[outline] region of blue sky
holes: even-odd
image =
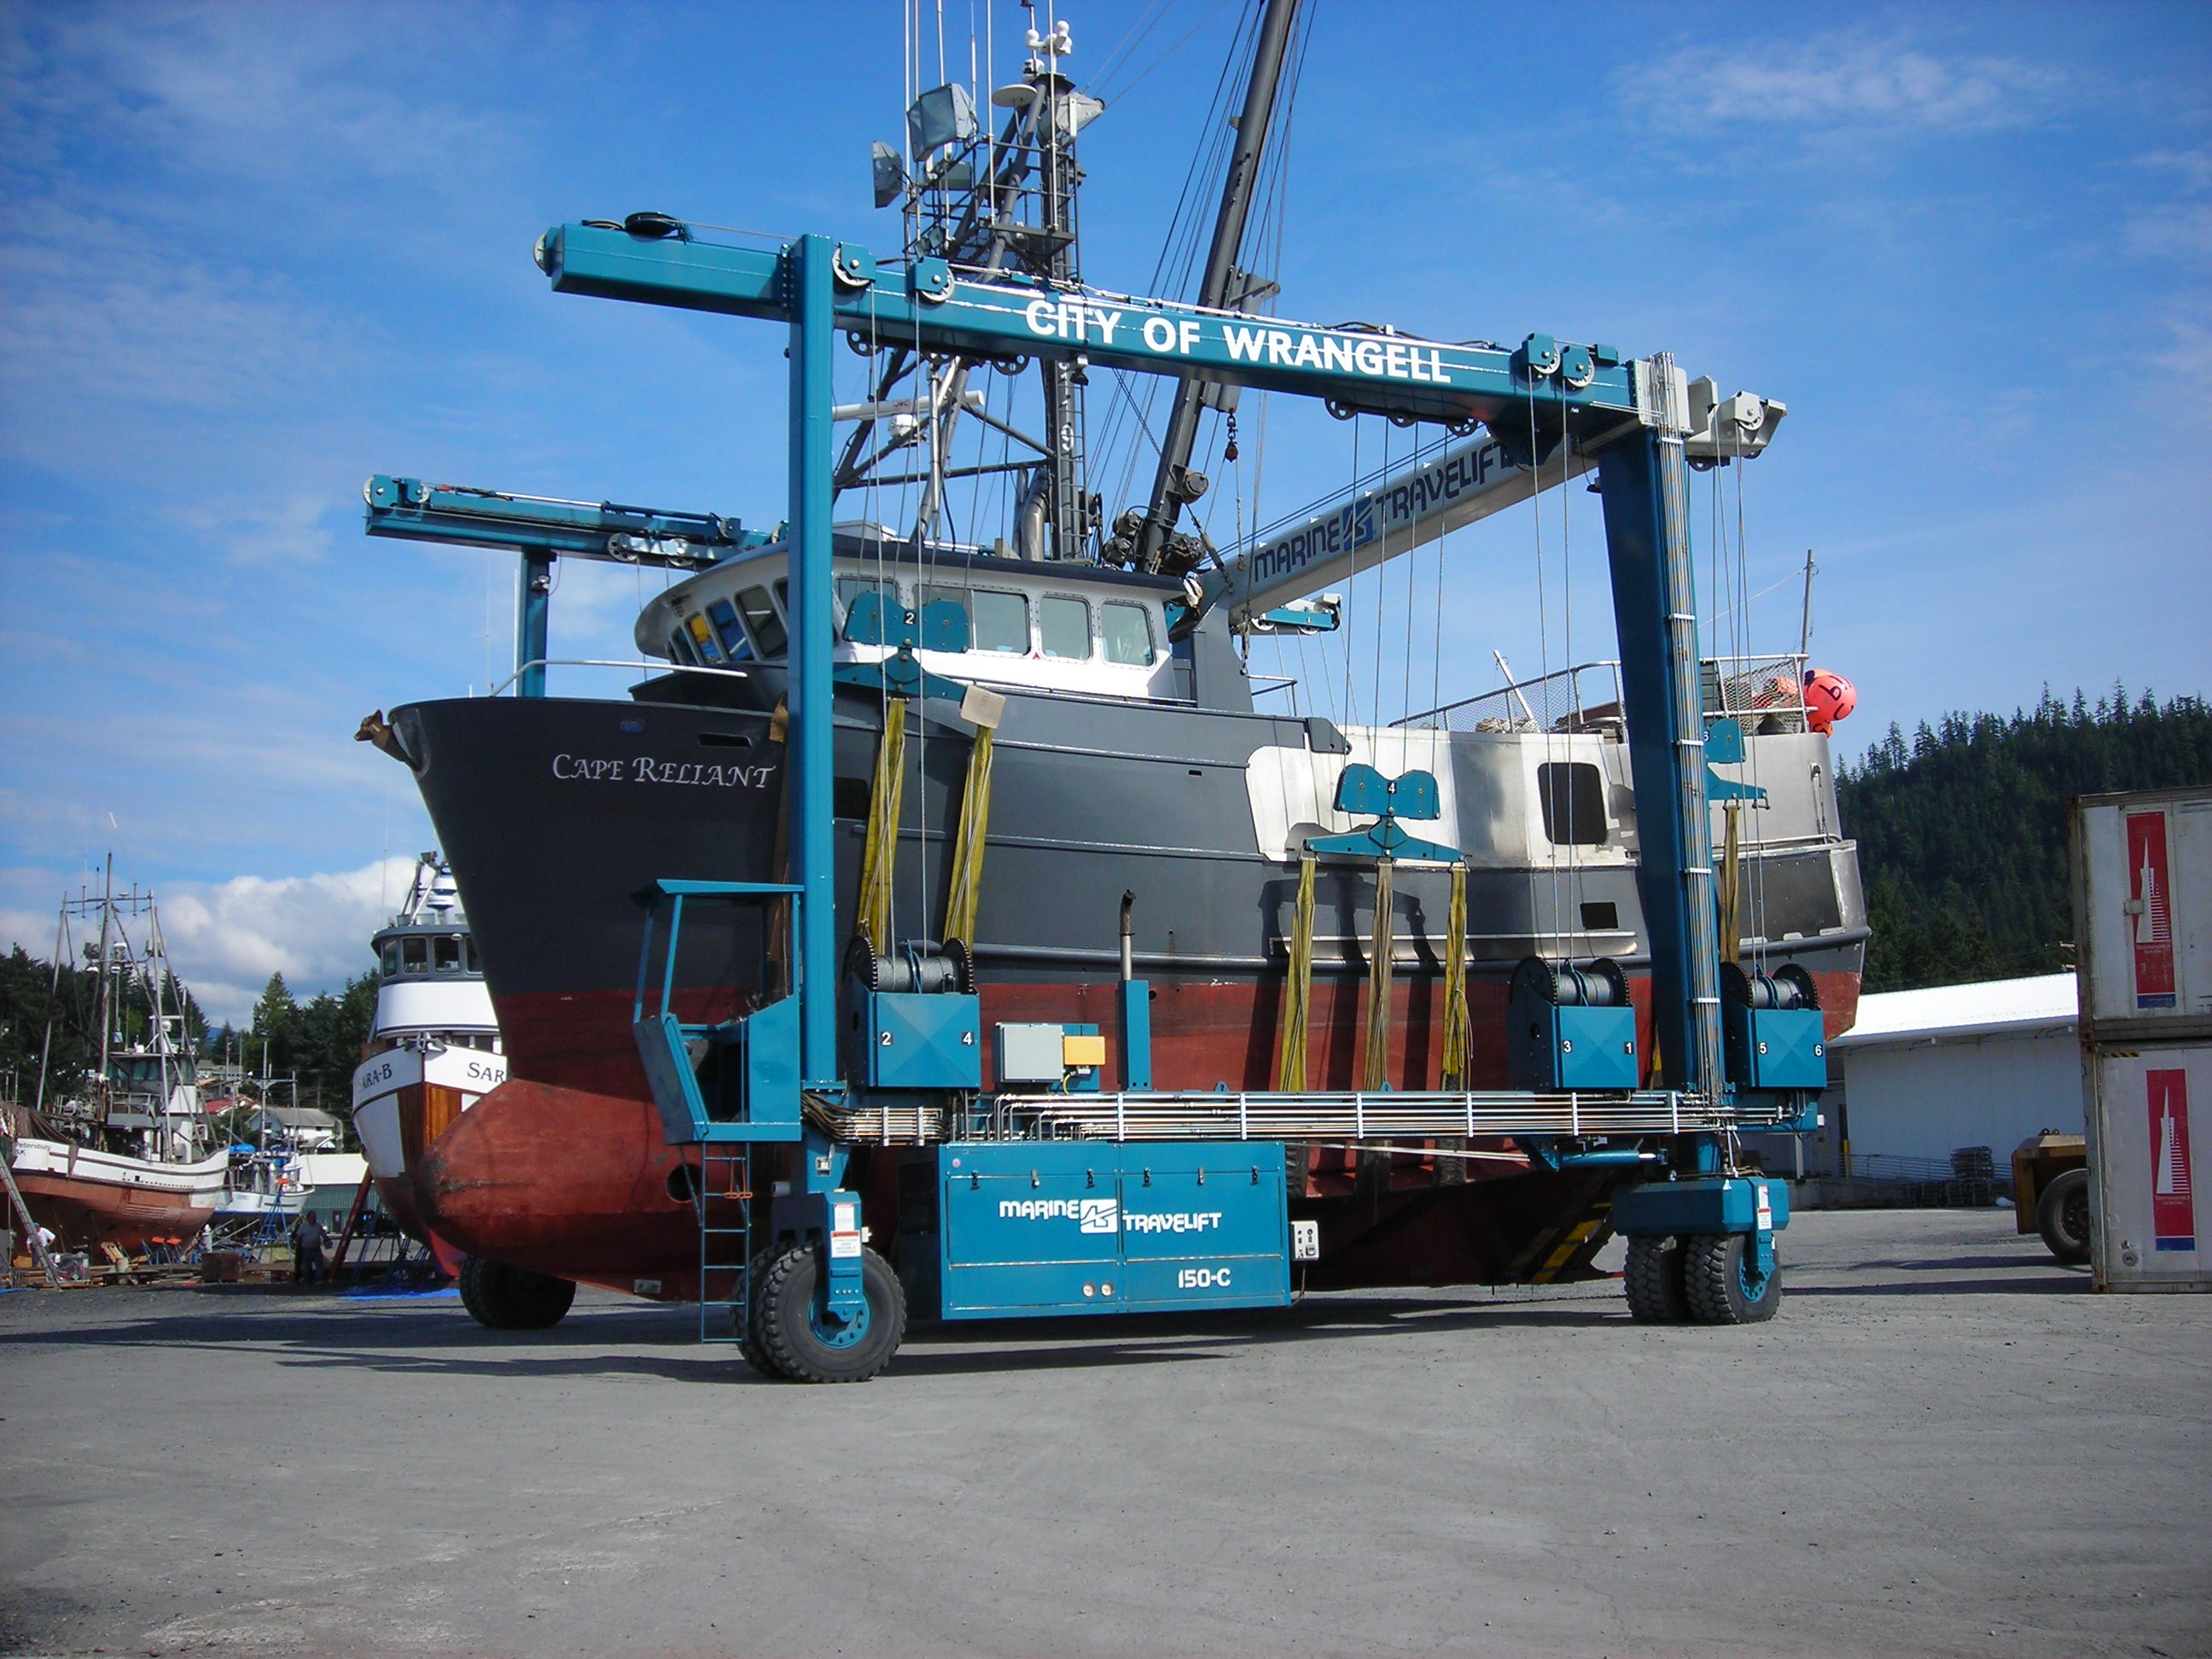
[[[706,222],[896,246],[897,225],[866,199],[867,142],[896,138],[902,91],[900,7],[437,5],[0,6],[0,932],[45,951],[57,896],[106,850],[163,894],[177,965],[218,1014],[239,1015],[272,969],[312,990],[367,967],[366,934],[399,884],[384,865],[431,842],[404,770],[349,738],[370,708],[483,689],[511,658],[512,568],[503,557],[366,540],[358,489],[371,471],[777,520],[783,490],[782,341],[774,328],[551,295],[528,255],[547,224],[653,206]],[[1724,487],[1729,538],[1740,507],[1751,644],[1795,641],[1797,567],[1816,549],[1815,656],[1861,688],[1846,750],[1952,708],[2010,709],[2051,685],[2205,692],[2212,506],[2212,12],[2201,6],[1383,6],[1316,0],[1279,216],[1282,314],[1322,323],[1358,317],[1445,337],[1606,339],[1789,403],[1774,451]],[[1352,592],[1358,714],[1488,689],[1498,649],[1522,672],[1607,654],[1596,513],[1586,495],[1463,532],[1443,560],[1403,567]],[[1103,79],[1110,109],[1085,135],[1085,275],[1103,286],[1146,289],[1243,2],[1072,5],[1078,75]],[[1409,441],[1276,398],[1244,414],[1243,465],[1216,469],[1213,533],[1300,507]],[[641,577],[567,568],[553,609],[557,655],[625,655]],[[986,6],[945,7],[957,79]],[[1000,81],[1018,52],[1016,7],[990,0]],[[1340,707],[1343,664],[1308,656]]]

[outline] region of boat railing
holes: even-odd
[[[1487,692],[1400,719],[1395,726],[1463,732],[1600,732],[1618,736],[1625,728],[1620,662],[1602,659],[1516,682]],[[1744,720],[1758,733],[1802,732],[1809,728],[1803,691],[1806,657],[1799,653],[1707,657],[1699,664],[1703,708],[1708,718],[1734,717]]]
[[[1733,716],[1745,720],[1747,730],[1756,733],[1803,732],[1809,729],[1804,692],[1807,657],[1801,653],[1730,655],[1704,659],[1699,666],[1705,713],[1710,717]]]
[[[1618,732],[1621,726],[1622,690],[1618,661],[1597,660],[1512,683],[1489,692],[1407,716],[1392,723],[1395,726],[1454,732],[1489,733],[1595,731]]]
[[[505,693],[528,672],[553,666],[613,668],[642,671],[659,676],[674,673],[706,675],[742,678],[749,677],[749,671],[722,668],[714,668],[650,659],[555,659],[539,658],[521,664],[509,678],[495,685],[489,695],[495,697]]]

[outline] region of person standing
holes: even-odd
[[[312,1212],[303,1212],[292,1228],[291,1239],[294,1254],[294,1282],[313,1285],[325,1282],[327,1273],[322,1249],[326,1233],[319,1221]]]

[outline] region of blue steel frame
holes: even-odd
[[[810,234],[773,252],[572,224],[547,231],[536,256],[556,290],[784,321],[791,326],[790,568],[793,657],[794,873],[806,897],[802,999],[802,1066],[809,1088],[836,1089],[830,775],[830,538],[832,335],[839,327],[865,330],[922,351],[1062,356],[1152,373],[1188,374],[1329,399],[1334,408],[1462,423],[1484,421],[1505,439],[1528,433],[1540,452],[1568,435],[1598,454],[1634,775],[1639,800],[1670,805],[1652,811],[1638,878],[1652,931],[1659,1062],[1666,1086],[1712,1095],[1724,1089],[1695,620],[1687,538],[1686,462],[1680,437],[1640,402],[1638,368],[1610,348],[1572,345],[1536,334],[1511,351],[1271,323],[1261,331],[1287,343],[1251,345],[1251,319],[1170,302],[958,277],[937,259],[894,267],[857,248]],[[1717,1151],[1700,1136],[1694,1163],[1711,1168]]]
[[[773,1197],[770,1239],[830,1242],[834,1217],[842,1204],[859,1214],[859,1197],[842,1189],[848,1152],[802,1116],[799,1126],[781,1125],[775,1133],[745,1134],[743,1125],[724,1127],[724,1133],[703,1139],[798,1141],[784,1188]],[[805,1036],[804,994],[813,958],[809,955],[806,896],[803,884],[661,879],[649,890],[656,902],[647,922],[633,1010],[633,1027],[644,1024],[653,954],[653,921],[659,898],[672,902],[656,1018],[671,1017],[685,901],[790,897],[793,908],[791,927],[794,945],[793,981],[800,988],[801,1047]],[[841,1321],[857,1317],[865,1303],[863,1269],[860,1255],[828,1249],[817,1289],[817,1313]],[[680,1034],[698,1035],[711,1028],[678,1025]],[[817,1086],[802,1081],[802,1091]]]

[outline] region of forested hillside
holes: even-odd
[[[49,1067],[46,1096],[57,1098],[82,1091],[87,1072],[96,1066],[99,1053],[98,976],[93,968],[64,962],[58,975],[52,962],[33,957],[18,945],[0,960],[0,1094],[29,1102],[39,1097],[38,1079],[42,1059]],[[128,1042],[143,1041],[151,1030],[151,1006],[143,981],[133,976],[118,981],[113,1034]],[[208,1024],[196,1001],[171,975],[164,986],[164,1006],[171,1012],[183,1012],[187,1038],[196,1043],[204,1039]]]
[[[2160,704],[2147,692],[2134,702],[2121,687],[2093,705],[2077,690],[2070,706],[2046,694],[2037,708],[2007,716],[1954,713],[1908,737],[1894,725],[1858,765],[1839,764],[1838,787],[1843,828],[1858,842],[1873,933],[1867,955],[1866,989],[1875,992],[2057,971],[2072,965],[2065,803],[2074,794],[2212,783],[2212,708],[2199,697],[2177,696]]]
[[[249,1074],[297,1079],[299,1103],[349,1115],[351,1075],[374,1020],[378,981],[373,972],[349,981],[339,992],[321,994],[304,1005],[295,1001],[280,975],[273,975],[246,1030],[226,1025],[212,1030],[190,993],[172,978],[166,991],[167,1006],[185,1012],[186,1036],[206,1059],[241,1064]],[[28,1103],[41,1097],[39,1081],[42,1056],[49,1066],[43,1097],[58,1099],[82,1094],[99,1055],[97,977],[91,969],[64,963],[58,977],[52,962],[34,957],[18,946],[0,960],[0,1097]],[[116,1030],[126,1041],[143,1038],[150,1026],[144,987],[133,981],[122,984]],[[271,1091],[276,1104],[292,1104],[288,1085]]]

